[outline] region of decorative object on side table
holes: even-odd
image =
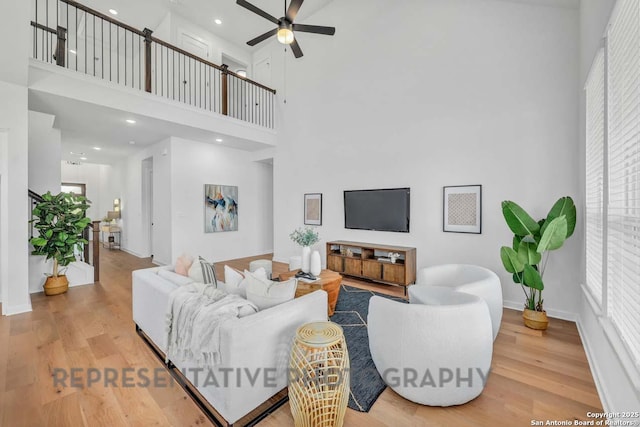
[[[304,195],[304,225],[315,225],[317,226],[322,225],[322,193],[312,193]]]
[[[60,273],[59,267],[65,267],[76,260],[74,250],[77,244],[89,244],[82,236],[83,231],[92,220],[86,217],[86,212],[91,202],[84,197],[68,193],[60,193],[55,196],[48,192],[42,196],[43,201],[37,204],[32,212],[35,219],[31,220],[40,236],[31,238],[30,243],[35,247],[31,255],[44,255],[47,259],[53,259],[52,275],[48,276],[44,286],[45,295],[55,295],[65,293],[68,289],[68,281],[65,275]]]
[[[389,259],[391,263],[395,264],[397,260],[400,256],[400,254],[396,252],[389,252],[388,255]]]
[[[349,372],[350,364],[348,351],[342,327],[332,322],[313,322],[301,326],[297,329],[291,352],[289,371],[290,376],[288,389],[291,409],[296,427],[339,427],[343,425],[349,396]]]
[[[506,270],[513,275],[513,281],[521,285],[526,297],[523,315],[525,325],[530,328],[541,330],[547,329],[548,321],[543,305],[542,292],[544,288],[543,277],[549,257],[549,251],[559,249],[567,238],[573,234],[576,224],[576,208],[571,197],[562,197],[556,201],[544,220],[536,221],[522,208],[512,201],[502,201],[502,207],[503,215],[508,226],[514,234],[512,247],[503,246],[500,251],[501,260]]]
[[[302,268],[301,266],[302,271],[306,273],[310,272],[310,257],[311,251],[310,247],[319,241],[319,236],[317,232],[309,227],[303,228],[305,229],[299,228],[293,231],[290,235],[291,240],[302,247],[302,252],[301,256]]]
[[[205,233],[236,231],[238,230],[238,186],[233,186],[204,184],[205,229]]]
[[[482,185],[468,185],[466,186],[449,186],[443,187],[443,231],[448,232],[468,233],[481,234],[481,213]]]
[[[321,259],[319,251],[316,250],[311,253],[310,260],[310,273],[314,275],[314,276],[318,276],[322,270],[321,265]]]

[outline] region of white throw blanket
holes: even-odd
[[[167,311],[166,327],[167,337],[167,360],[172,359],[195,361],[200,366],[212,367],[221,363],[220,352],[220,337],[219,328],[223,322],[238,317],[239,309],[248,305],[257,311],[256,305],[236,295],[229,295],[213,286],[194,282],[187,285],[181,286],[170,293]]]

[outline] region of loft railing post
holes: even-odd
[[[222,64],[221,69],[222,67],[221,74],[221,97],[222,111],[221,111],[223,115],[228,115],[228,65]]]
[[[92,221],[93,237],[93,256],[94,278],[94,282],[99,282],[99,252],[100,244],[99,240],[100,226],[100,221]]]
[[[65,67],[66,61],[66,39],[67,29],[58,25],[56,33],[57,37],[57,47],[55,57],[56,61],[56,65],[63,67]]]
[[[152,73],[152,52],[151,48],[152,40],[151,36],[152,34],[152,30],[145,28],[143,31],[144,36],[145,50],[145,91],[151,94],[152,90],[152,81],[151,77]]]

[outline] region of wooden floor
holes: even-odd
[[[207,426],[212,425],[179,387],[139,387],[127,388],[98,385],[81,388],[53,386],[52,374],[56,368],[147,368],[151,370],[163,366],[135,332],[131,312],[131,270],[152,266],[150,259],[139,259],[122,251],[101,251],[101,284],[71,288],[67,294],[52,297],[36,294],[32,296],[33,312],[0,319],[0,422],[3,427],[34,426]],[[501,330],[495,343],[492,370],[483,394],[467,405],[445,408],[427,407],[408,402],[387,388],[368,414],[347,410],[345,426],[531,426],[533,420],[585,419],[588,411],[601,412],[601,406],[575,324],[553,319],[547,332],[541,333],[523,327],[519,312],[505,309]],[[263,427],[293,426],[288,403],[259,424]],[[401,295],[401,288],[361,284],[375,289]],[[229,262],[243,269],[252,258]],[[286,265],[274,263],[274,274],[285,270]],[[216,266],[220,274],[223,269],[221,263]]]

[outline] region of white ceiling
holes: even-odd
[[[29,91],[29,109],[55,116],[54,127],[62,131],[62,160],[91,163],[112,164],[125,157],[133,154],[142,148],[173,136],[202,142],[223,145],[243,150],[253,151],[265,148],[264,144],[207,131],[175,123],[132,114],[119,110],[40,92]],[[126,119],[136,120],[136,124],[127,124]],[[222,143],[217,142],[216,138],[222,138]],[[99,151],[92,147],[100,147]],[[86,161],[80,158],[86,156]],[[136,144],[129,144],[132,140]]]
[[[119,20],[142,30],[146,27],[153,29],[157,27],[168,12],[179,14],[201,27],[244,48],[251,52],[262,46],[250,47],[246,45],[247,41],[275,27],[271,22],[237,5],[234,0],[85,0],[79,0],[84,4],[103,13],[109,15],[108,9],[116,9],[119,13],[115,18]],[[295,22],[311,24],[332,26],[327,22],[314,22],[310,16],[328,4],[333,0],[305,0],[299,12]],[[248,0],[254,5],[277,18],[284,16],[284,0]],[[218,25],[213,22],[217,18],[222,20],[222,24]]]

